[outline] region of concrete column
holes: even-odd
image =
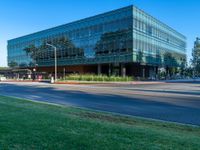
[[[98,64],[98,70],[97,68],[98,74],[99,75],[101,75],[101,64]]]
[[[111,64],[109,64],[108,73],[110,77],[112,72],[111,69]]]
[[[121,64],[121,75],[122,77],[126,77],[126,68],[124,64]]]
[[[64,66],[63,71],[63,79],[65,79],[66,75],[66,70]]]
[[[145,78],[145,68],[142,68],[142,77]]]
[[[155,76],[156,81],[158,78],[158,67],[156,65],[154,68]]]
[[[166,79],[169,79],[170,75],[170,71],[169,67],[166,67]]]
[[[160,73],[157,71],[159,71],[159,67],[158,66],[154,67],[156,68],[156,74]]]
[[[151,66],[150,68],[149,66],[149,77],[153,79],[153,78],[157,78],[156,77],[157,72],[156,74],[157,70],[155,66]]]
[[[151,80],[154,74],[154,67],[150,66],[148,66],[148,76]]]

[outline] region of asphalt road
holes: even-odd
[[[196,125],[200,126],[200,82],[196,83],[168,83],[137,85],[96,85],[53,85],[45,83],[0,83],[0,95],[5,95],[12,96],[34,100],[67,105],[103,111],[118,113],[123,115],[127,115],[136,116],[167,121]]]

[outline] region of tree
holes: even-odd
[[[192,53],[193,58],[192,59],[192,65],[194,69],[197,74],[200,74],[200,38],[196,38],[196,41],[194,43],[194,47]]]
[[[172,74],[177,73],[177,67],[180,67],[180,64],[178,64],[177,59],[172,55],[173,54],[169,52],[165,52],[164,55],[164,64],[166,67],[166,71],[167,75],[170,75],[171,77]]]

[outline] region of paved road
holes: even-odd
[[[144,117],[149,118],[182,123],[191,124],[200,126],[200,83],[162,83],[158,84],[134,85],[128,84],[130,85],[53,85],[45,83],[0,83],[0,95],[6,95],[40,101],[44,101],[54,103],[80,107],[123,114],[128,115]]]

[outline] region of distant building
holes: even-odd
[[[8,77],[12,77],[13,74],[12,69],[8,68],[0,68],[0,78],[1,76]]]
[[[148,77],[153,76],[158,72],[158,68],[164,67],[166,68],[179,67],[186,62],[186,37],[160,21],[134,6],[130,6],[109,12],[84,19],[56,27],[38,32],[14,39],[8,41],[8,63],[9,67],[26,68],[32,69],[37,66],[37,71],[46,72],[49,74],[54,74],[54,50],[46,45],[47,42],[57,46],[58,70],[60,77],[63,73],[63,69],[67,73],[88,73],[122,75],[137,76]]]

